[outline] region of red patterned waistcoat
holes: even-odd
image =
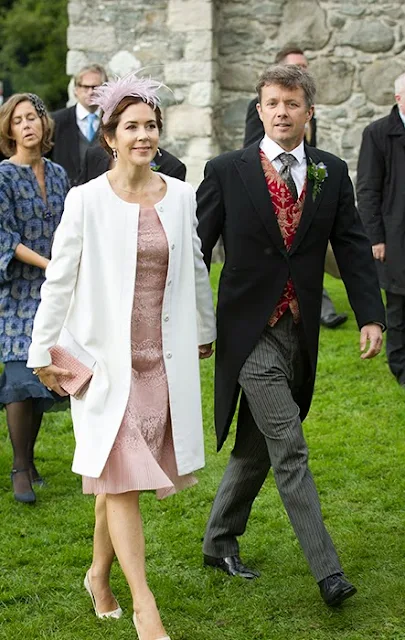
[[[284,242],[287,251],[289,251],[293,243],[295,236],[301,217],[305,200],[307,186],[305,181],[303,189],[297,201],[295,202],[287,186],[261,149],[260,151],[260,158],[270,196],[274,210]],[[295,323],[299,322],[300,316],[297,297],[292,279],[290,277],[285,286],[283,293],[272,314],[269,320],[269,325],[273,327],[289,307]]]

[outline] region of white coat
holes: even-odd
[[[49,348],[57,342],[61,330],[64,325],[77,341],[96,361],[93,378],[83,398],[71,400],[76,447],[72,468],[74,472],[91,477],[100,476],[117,435],[128,401],[131,375],[131,319],[136,273],[139,205],[127,203],[116,195],[109,184],[108,175],[104,174],[84,185],[73,188],[68,194],[62,219],[55,235],[51,261],[46,270],[46,280],[41,289],[41,301],[35,319],[27,367],[38,367],[50,364]],[[169,252],[168,267],[162,309],[162,334],[164,359],[168,382],[170,410],[175,454],[179,475],[184,475],[204,466],[204,455],[198,351],[198,344],[207,344],[215,340],[216,332],[211,290],[196,231],[197,223],[194,191],[191,185],[159,173],[167,185],[166,195],[154,206],[167,237]]]

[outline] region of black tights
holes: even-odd
[[[13,450],[13,469],[29,469],[35,477],[36,473],[34,462],[34,448],[38,433],[41,425],[43,414],[34,412],[32,399],[28,399],[23,401],[11,403],[6,405],[7,421],[8,428]]]

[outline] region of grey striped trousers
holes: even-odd
[[[223,557],[238,554],[237,537],[244,533],[253,503],[272,465],[276,485],[291,523],[316,581],[342,570],[336,551],[323,522],[318,494],[311,474],[308,468],[308,452],[299,415],[299,409],[292,396],[294,386],[299,385],[303,367],[297,326],[293,322],[291,313],[287,311],[274,327],[267,327],[240,372],[239,382],[244,393],[241,400],[235,445],[214,502],[204,538],[204,553],[216,557]]]

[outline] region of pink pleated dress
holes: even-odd
[[[168,247],[166,237],[155,208],[140,208],[138,234],[137,267],[134,298],[131,321],[131,338],[132,370],[130,392],[127,407],[115,441],[100,478],[83,477],[83,493],[88,494],[122,493],[130,491],[156,490],[156,496],[160,499],[198,482],[193,474],[179,477],[175,458],[170,418],[168,384],[163,357],[161,323],[162,307],[168,262]]]

